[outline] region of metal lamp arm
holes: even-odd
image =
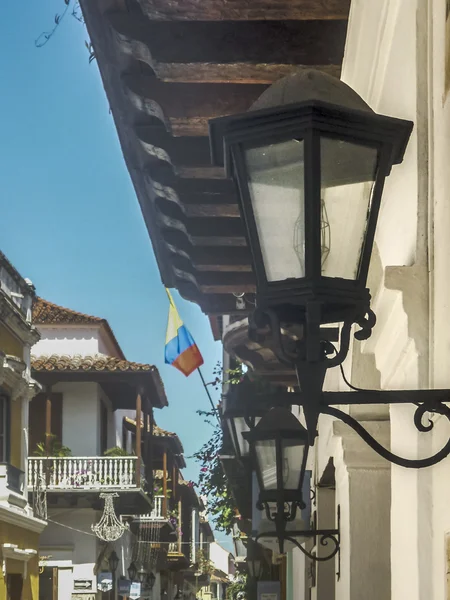
[[[327,561],[331,559],[339,552],[340,548],[339,541],[334,535],[330,534],[328,535],[324,535],[320,537],[320,545],[324,547],[328,545],[329,540],[333,542],[334,546],[331,553],[325,556],[320,556],[320,557],[315,554],[308,551],[294,538],[287,536],[284,538],[294,544],[302,553],[310,559],[316,562],[322,562]]]
[[[374,451],[387,460],[399,466],[416,469],[429,467],[438,463],[450,454],[450,438],[440,451],[430,457],[422,459],[409,459],[397,456],[388,450],[383,446],[356,420],[348,414],[332,406],[322,407],[322,413],[338,418],[352,428]],[[419,405],[414,416],[414,421],[418,430],[422,432],[429,432],[433,427],[433,422],[426,426],[422,424],[422,418],[425,412],[438,412],[444,415],[450,422],[450,408],[443,404],[439,403],[439,405],[434,407],[423,404]]]
[[[340,535],[339,528],[335,530],[296,531],[289,536],[285,534],[282,538],[286,541],[290,541],[296,547],[306,556],[310,559],[317,562],[323,562],[331,559],[340,551]],[[320,545],[324,547],[328,546],[328,543],[331,541],[333,545],[332,551],[325,556],[318,556],[315,554],[306,550],[294,536],[311,537],[317,537]],[[266,532],[256,536],[255,542],[262,538],[276,538],[279,536],[275,533]]]

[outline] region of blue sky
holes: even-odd
[[[0,23],[2,91],[0,98],[1,147],[0,188],[2,192],[1,249],[24,276],[32,279],[39,295],[53,302],[87,313],[107,318],[129,360],[153,363],[159,367],[171,406],[156,413],[157,424],[179,434],[188,456],[210,436],[210,428],[194,411],[209,408],[209,403],[197,373],[186,378],[174,368],[165,365],[163,356],[168,303],[138,203],[123,159],[96,63],[89,64],[84,41],[88,39],[86,28],[68,15],[51,40],[42,48],[36,48],[34,41],[43,30],[51,29],[55,13],[62,13],[64,0],[4,2]],[[195,304],[183,301],[175,292],[174,298],[181,316],[193,335],[205,358],[204,377],[210,381],[214,366],[221,357],[221,344],[213,341],[208,319]],[[185,478],[196,478],[197,466],[188,460]]]

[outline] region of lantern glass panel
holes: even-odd
[[[299,486],[305,448],[304,442],[302,443],[298,440],[282,439],[281,444],[282,480],[284,489],[297,489]],[[277,489],[277,447],[275,439],[269,440],[259,440],[255,442],[255,447],[256,457],[262,480],[262,486],[264,490],[273,490]]]
[[[250,195],[266,276],[269,282],[281,281],[292,278],[301,278],[305,276],[305,230],[304,207],[304,141],[293,139],[282,142],[245,150],[245,155]]]
[[[238,455],[242,457],[245,457],[249,455],[249,445],[248,441],[244,439],[243,434],[249,431],[249,428],[246,422],[244,417],[228,417],[228,426],[233,444]],[[260,421],[260,417],[255,417],[255,425]]]
[[[301,445],[298,440],[282,439],[283,481],[283,487],[290,490],[299,488],[304,454],[305,449],[305,445]]]
[[[321,232],[322,276],[353,280],[357,278],[362,251],[370,212],[372,193],[376,177],[378,158],[378,149],[337,139],[321,137]]]
[[[244,439],[242,434],[249,431],[249,428],[245,421],[244,417],[235,417],[234,420],[236,430],[237,442],[239,446],[239,451],[241,456],[248,456],[249,452],[249,443]]]
[[[275,438],[268,440],[260,440],[255,442],[255,450],[256,458],[262,481],[262,488],[265,490],[273,490],[277,489],[276,446]]]

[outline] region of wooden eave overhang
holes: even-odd
[[[148,401],[148,408],[162,408],[169,405],[158,370],[130,372],[118,371],[76,370],[71,369],[48,371],[32,368],[32,377],[45,388],[64,382],[94,382],[100,385],[112,402],[114,409],[134,410],[136,405],[136,396],[139,390],[144,390],[143,398],[144,407]]]
[[[243,225],[239,212],[233,184],[220,168],[210,166],[208,122],[211,118],[246,111],[268,85],[301,66],[311,66],[339,76],[343,56],[350,0],[232,0],[81,0],[81,5],[125,158],[153,246],[164,286],[177,288],[183,297],[197,303],[205,313],[212,315],[244,313],[251,309],[255,283]],[[235,294],[245,294],[245,307],[238,310]]]

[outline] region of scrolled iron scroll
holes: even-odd
[[[306,549],[293,538],[286,536],[285,539],[293,543],[297,547],[298,547],[303,554],[312,560],[319,562],[323,562],[331,559],[339,552],[340,548],[340,543],[336,535],[330,533],[328,534],[324,534],[319,536],[319,544],[324,547],[328,546],[330,540],[334,545],[332,552],[324,556],[318,556],[315,554],[306,550]]]
[[[409,459],[397,456],[388,450],[383,446],[356,420],[346,413],[332,406],[327,406],[322,408],[322,413],[338,418],[349,426],[376,452],[381,456],[392,463],[407,468],[413,468],[417,469],[429,467],[438,463],[450,454],[450,438],[441,450],[432,456],[424,459]],[[446,417],[450,423],[450,408],[440,402],[424,402],[417,406],[414,416],[414,423],[418,431],[426,433],[433,429],[434,423],[430,420],[428,425],[423,424],[423,418],[426,412],[441,414]]]
[[[323,547],[327,547],[330,541],[333,545],[332,551],[325,556],[318,556],[315,554],[306,550],[295,538],[287,535],[284,535],[283,539],[290,542],[296,546],[302,553],[313,561],[322,562],[330,560],[339,552],[340,548],[339,534],[330,532],[317,532],[318,544]],[[276,533],[269,533],[265,532],[255,537],[255,542],[262,538],[276,538],[278,537]],[[302,534],[308,538],[308,532],[296,532],[296,534]],[[314,532],[310,537],[317,535]]]

